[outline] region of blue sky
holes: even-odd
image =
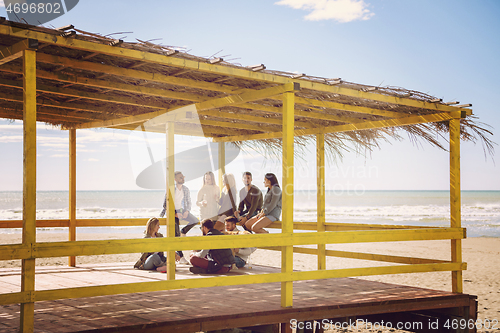
[[[192,54],[207,57],[216,54],[245,66],[263,63],[267,68],[332,78],[340,77],[347,81],[373,85],[398,86],[431,94],[448,101],[472,102],[475,115],[494,128],[493,140],[499,142],[500,124],[497,96],[500,89],[500,19],[500,3],[496,1],[445,1],[349,0],[217,1],[172,1],[82,0],[73,10],[46,25],[56,27],[72,24],[79,29],[104,35],[121,32],[113,36],[130,41],[149,40],[166,45],[184,47]],[[405,140],[382,144],[366,157],[353,154],[346,155],[342,161],[327,168],[327,188],[337,190],[355,189],[360,190],[394,189],[411,190],[445,190],[449,188],[448,153],[426,143],[415,145],[402,133]],[[135,184],[138,157],[130,149],[130,133],[100,129],[78,131],[77,166],[78,170],[77,189],[82,190],[119,190],[140,189]],[[39,190],[67,190],[68,174],[67,133],[39,124],[38,177],[37,186]],[[22,190],[22,123],[0,120],[0,190]],[[462,143],[462,190],[500,190],[500,170],[490,156],[485,157],[481,144]],[[250,167],[259,186],[264,172],[279,172],[281,165],[275,160],[264,161],[258,155],[245,153],[239,162],[227,168],[236,174]],[[297,161],[296,188],[313,189],[315,184],[314,159],[312,153],[302,161]],[[151,135],[150,139],[160,160],[163,149],[163,137]],[[179,138],[177,150],[188,149],[193,140]],[[6,16],[5,8],[0,7],[0,16]],[[200,180],[195,180],[190,187],[198,187]]]

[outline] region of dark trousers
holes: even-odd
[[[190,261],[193,266],[200,267],[206,270],[208,269],[209,261],[207,258],[201,258],[196,256],[192,256],[190,260]],[[221,274],[228,273],[231,269],[230,267],[226,267],[222,266],[222,268],[212,273],[215,274]]]
[[[179,220],[176,216],[175,218],[175,237],[180,237],[180,229]],[[182,251],[176,251],[177,254],[182,258],[184,256]]]
[[[185,218],[182,219],[188,221],[188,224],[184,227],[183,227],[181,231],[183,234],[187,234],[193,227],[199,223],[199,221],[193,214],[189,213],[188,212],[188,216]]]

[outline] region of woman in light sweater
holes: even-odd
[[[257,233],[269,233],[264,228],[268,226],[273,222],[279,220],[282,208],[282,193],[276,176],[272,173],[267,173],[265,176],[264,183],[268,190],[265,196],[263,206],[261,212],[246,222],[244,226],[245,229]]]
[[[203,186],[198,193],[197,198],[196,204],[200,207],[200,221],[207,219],[216,220],[218,215],[218,202],[220,194],[220,190],[215,182],[215,178],[213,172],[209,171],[204,174],[203,180]]]
[[[223,187],[220,199],[219,200],[220,207],[218,213],[218,218],[215,224],[214,228],[220,231],[224,231],[224,222],[226,217],[233,216],[235,211],[237,210],[237,192],[235,179],[233,174],[229,173],[223,175]]]

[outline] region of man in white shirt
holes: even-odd
[[[187,232],[193,228],[199,221],[194,215],[190,213],[191,207],[191,203],[190,192],[188,188],[184,185],[185,179],[184,175],[180,171],[176,171],[174,175],[175,183],[176,183],[175,190],[174,198],[175,208],[175,229],[176,237],[182,236],[186,236]],[[188,224],[179,231],[179,219],[187,220]],[[187,260],[183,257],[182,251],[177,251],[177,252],[181,258],[178,262],[188,264]],[[164,217],[166,211],[166,195],[163,206],[163,209],[159,217]]]

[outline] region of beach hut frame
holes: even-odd
[[[1,295],[1,304],[21,303],[21,331],[32,331],[34,323],[34,304],[38,301],[173,289],[277,282],[281,282],[281,303],[284,308],[293,306],[293,281],[344,277],[436,271],[451,271],[453,293],[463,293],[462,270],[466,269],[466,263],[462,262],[461,240],[467,236],[461,225],[460,198],[460,139],[464,137],[464,125],[472,114],[469,108],[451,106],[404,90],[382,89],[333,80],[249,68],[189,55],[168,47],[161,47],[147,42],[123,43],[76,29],[74,34],[64,33],[60,30],[29,26],[0,19],[0,83],[5,90],[0,95],[0,118],[23,119],[23,221],[0,221],[2,228],[22,228],[22,244],[0,245],[0,260],[22,259],[22,286],[20,292]],[[174,204],[172,199],[174,160],[169,157],[167,166],[168,216],[161,221],[167,225],[167,239],[76,241],[76,227],[145,225],[146,219],[85,220],[76,218],[76,129],[109,127],[130,130],[155,117],[194,103],[205,134],[219,144],[219,165],[223,174],[225,144],[242,144],[249,140],[281,140],[283,173],[283,220],[270,226],[281,229],[281,234],[262,234],[228,237],[174,238]],[[359,132],[422,124],[439,124],[449,130],[450,180],[450,228],[326,223],[325,218],[325,146],[325,137],[333,133]],[[167,281],[112,285],[40,291],[35,290],[35,258],[68,256],[70,267],[76,264],[75,256],[162,251],[167,250]],[[65,220],[36,220],[36,125],[37,121],[58,125],[69,131],[69,218]],[[270,249],[269,243],[282,253],[281,273],[244,276],[226,276],[203,278],[203,284],[198,280],[175,280],[174,251],[201,248],[261,247]],[[305,136],[315,138],[317,165],[317,223],[293,221],[294,141]],[[339,243],[451,239],[451,260],[441,260],[327,250],[325,244]],[[406,265],[328,270],[326,266],[326,256],[402,263]],[[173,156],[175,134],[190,134],[190,126],[181,119],[159,125],[154,131],[167,133],[167,156]],[[36,241],[36,227],[69,227],[69,241],[41,243]],[[317,255],[318,270],[301,272],[293,271],[293,252]],[[184,91],[144,85],[147,80],[170,87],[185,87]],[[318,231],[314,233],[294,233],[293,229]],[[48,68],[70,69],[72,75]],[[164,68],[175,69],[175,73],[161,74]],[[22,98],[13,94],[20,89],[24,92]],[[169,103],[159,103],[160,96],[164,96]],[[131,106],[135,112],[119,112]],[[16,80],[20,74],[24,80],[21,85]],[[316,244],[316,249],[299,246]],[[227,136],[228,128],[236,135]],[[151,70],[155,65],[160,67],[158,71]],[[49,81],[58,83],[50,87]],[[220,111],[227,107],[232,111]],[[22,111],[17,107],[22,102]]]

